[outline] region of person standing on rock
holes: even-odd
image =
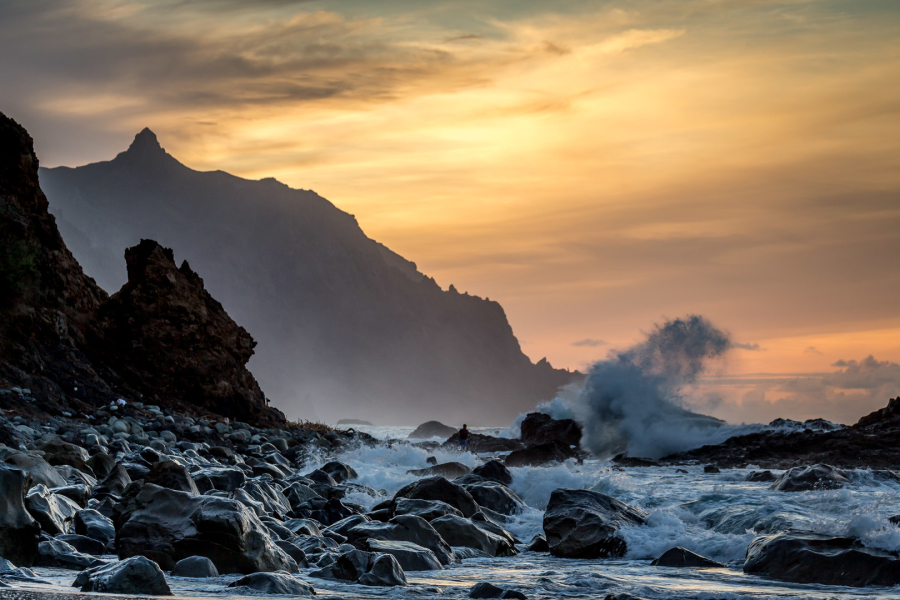
[[[469,445],[469,437],[470,433],[467,428],[467,424],[464,424],[462,428],[458,433],[458,437],[459,445],[460,449],[468,449]]]

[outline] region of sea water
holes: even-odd
[[[525,551],[513,557],[467,560],[439,571],[406,572],[409,586],[402,588],[375,588],[309,577],[314,568],[301,570],[300,577],[315,587],[319,598],[465,598],[474,584],[484,581],[521,591],[532,599],[569,598],[603,598],[606,594],[624,592],[650,599],[850,598],[877,597],[900,599],[900,588],[855,588],[781,583],[742,573],[742,565],[748,544],[757,535],[795,528],[829,534],[858,536],[869,547],[899,551],[900,531],[886,519],[900,512],[900,483],[868,471],[849,471],[852,484],[840,490],[791,493],[768,490],[769,483],[751,483],[744,480],[753,469],[724,470],[717,474],[705,473],[702,465],[620,469],[608,461],[586,460],[583,465],[572,462],[554,466],[512,468],[512,488],[528,506],[505,527],[525,544],[542,531],[542,514],[553,490],[562,487],[596,490],[649,512],[648,524],[622,529],[629,550],[623,558],[614,560],[571,560]],[[379,446],[354,449],[338,456],[360,473],[358,482],[378,490],[378,495],[352,494],[346,500],[370,508],[416,478],[406,471],[428,467],[427,457],[434,456],[440,462],[457,461],[474,468],[485,458],[453,449],[422,449],[404,439],[413,428],[358,427],[385,441]],[[168,577],[176,596],[255,596],[250,591],[225,587],[239,576],[231,575],[205,580]],[[674,546],[681,546],[725,564],[725,568],[691,569],[652,567],[651,561]],[[77,572],[36,568],[44,584],[15,583],[26,588],[61,591],[70,586]],[[311,470],[330,458],[314,456],[306,466]],[[496,435],[497,430],[475,430]]]

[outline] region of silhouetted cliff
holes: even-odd
[[[37,410],[83,412],[121,397],[160,404],[188,412],[204,411],[259,423],[283,421],[283,415],[265,406],[265,397],[245,366],[253,352],[254,340],[228,317],[221,305],[204,290],[202,281],[186,264],[176,270],[171,252],[148,240],[128,250],[129,283],[111,298],[83,271],[63,242],[38,181],[38,163],[29,134],[20,126],[0,112],[0,386],[29,388]]]
[[[161,148],[151,130],[139,132],[130,148],[111,161],[74,168],[42,169],[41,178],[66,239],[85,268],[105,289],[114,290],[125,281],[125,267],[117,250],[149,237],[174,248],[204,275],[207,288],[261,342],[250,366],[275,403],[291,415],[309,418],[336,418],[349,415],[374,421],[415,423],[430,419],[503,423],[548,398],[571,377],[543,361],[536,366],[523,354],[499,303],[441,288],[434,280],[418,272],[414,264],[365,236],[355,219],[313,192],[292,189],[272,179],[249,181],[221,172],[198,172],[185,167]]]

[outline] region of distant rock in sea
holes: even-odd
[[[355,419],[349,418],[351,419],[341,419],[337,421],[337,425],[354,425],[373,426],[373,423],[365,420]]]
[[[458,429],[443,424],[438,421],[429,421],[420,425],[412,432],[408,435],[408,439],[430,439],[435,437],[448,438],[457,433]]]

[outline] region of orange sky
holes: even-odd
[[[615,2],[294,2],[290,0],[165,2],[81,0],[63,6],[41,1],[0,9],[1,76],[0,107],[31,130],[44,165],[74,165],[111,158],[144,126],[152,127],[168,151],[196,170],[220,169],[251,178],[273,176],[294,187],[313,189],[356,217],[367,234],[410,259],[442,285],[501,301],[527,355],[578,369],[612,349],[630,344],[662,316],[702,313],[749,348],[731,353],[727,374],[832,372],[836,362],[876,357],[876,364],[900,362],[900,5],[893,1],[784,0],[638,0]],[[769,388],[764,395],[769,403],[791,392]],[[856,414],[865,406],[834,410],[834,414]],[[762,389],[748,383],[736,398]],[[829,399],[851,405],[847,392]],[[900,389],[880,386],[874,396]]]

